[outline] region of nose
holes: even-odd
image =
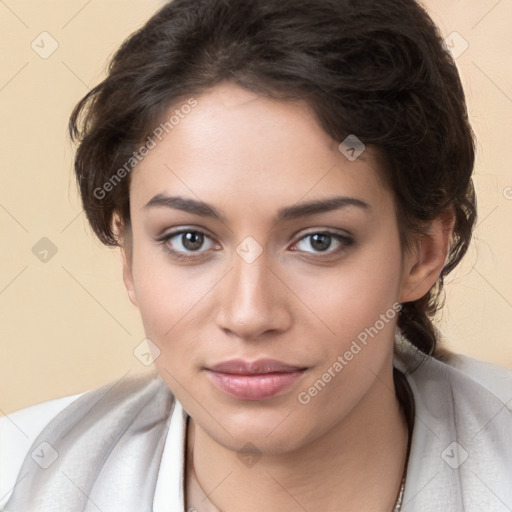
[[[292,318],[286,297],[286,289],[274,272],[268,265],[266,258],[262,255],[252,263],[248,263],[236,254],[234,254],[232,267],[221,284],[216,320],[219,327],[227,333],[244,340],[256,340],[267,334],[274,334],[286,331],[290,327]]]

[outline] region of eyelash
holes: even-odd
[[[204,257],[206,251],[187,253],[183,253],[171,248],[168,243],[172,238],[177,237],[186,233],[191,233],[203,235],[207,238],[213,239],[202,231],[189,228],[187,229],[181,229],[167,234],[157,239],[157,240],[163,247],[165,251],[175,259],[181,261],[192,261],[192,260]],[[305,234],[293,244],[295,245],[304,240],[315,235],[326,235],[340,242],[341,246],[337,250],[328,252],[321,251],[316,254],[318,255],[317,259],[327,258],[344,251],[354,243],[354,240],[348,236],[337,233],[328,230],[322,231],[313,231]],[[306,251],[306,254],[314,254],[316,253],[310,253]],[[300,252],[296,248],[295,251]]]

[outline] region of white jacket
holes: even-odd
[[[20,410],[0,420],[0,511],[91,511],[184,512],[184,462],[186,413],[155,372],[143,378],[130,379],[130,384],[113,383],[91,392],[57,399]],[[405,374],[413,392],[416,412],[402,512],[499,512],[512,510],[512,371],[462,355],[454,355],[448,364],[422,355],[404,338],[398,336],[394,365]],[[93,441],[101,454],[101,465],[86,449]],[[14,506],[8,501],[14,487],[21,489],[19,502]],[[35,439],[44,430],[46,437]],[[154,405],[157,396],[161,405]]]

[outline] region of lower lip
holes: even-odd
[[[248,400],[261,400],[273,397],[284,391],[295,383],[303,375],[304,369],[292,372],[287,372],[249,375],[231,374],[209,371],[208,373],[213,382],[217,387],[231,396],[239,399]]]

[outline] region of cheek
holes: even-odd
[[[315,292],[309,291],[308,302],[332,333],[324,339],[322,362],[300,390],[299,401],[304,410],[315,416],[322,417],[326,429],[334,425],[357,404],[373,385],[378,374],[383,381],[383,369],[390,356],[399,309],[400,251],[390,249],[385,258],[375,258],[361,253],[355,262],[342,268],[329,279],[323,279],[323,287],[315,287]]]
[[[160,346],[168,338],[175,338],[177,333],[194,317],[202,300],[207,294],[209,289],[213,286],[212,277],[206,274],[201,278],[187,267],[181,267],[169,264],[164,248],[147,243],[136,243],[134,245],[133,265],[132,267],[134,287],[138,305],[147,336]]]
[[[322,276],[316,269],[314,276],[303,272],[296,272],[294,278],[294,289],[312,311],[325,325],[334,338],[344,343],[356,337],[359,333],[372,326],[384,315],[388,314],[388,318],[394,319],[400,292],[401,270],[401,256],[398,244],[383,244],[381,239],[350,256],[336,268],[326,269]]]

